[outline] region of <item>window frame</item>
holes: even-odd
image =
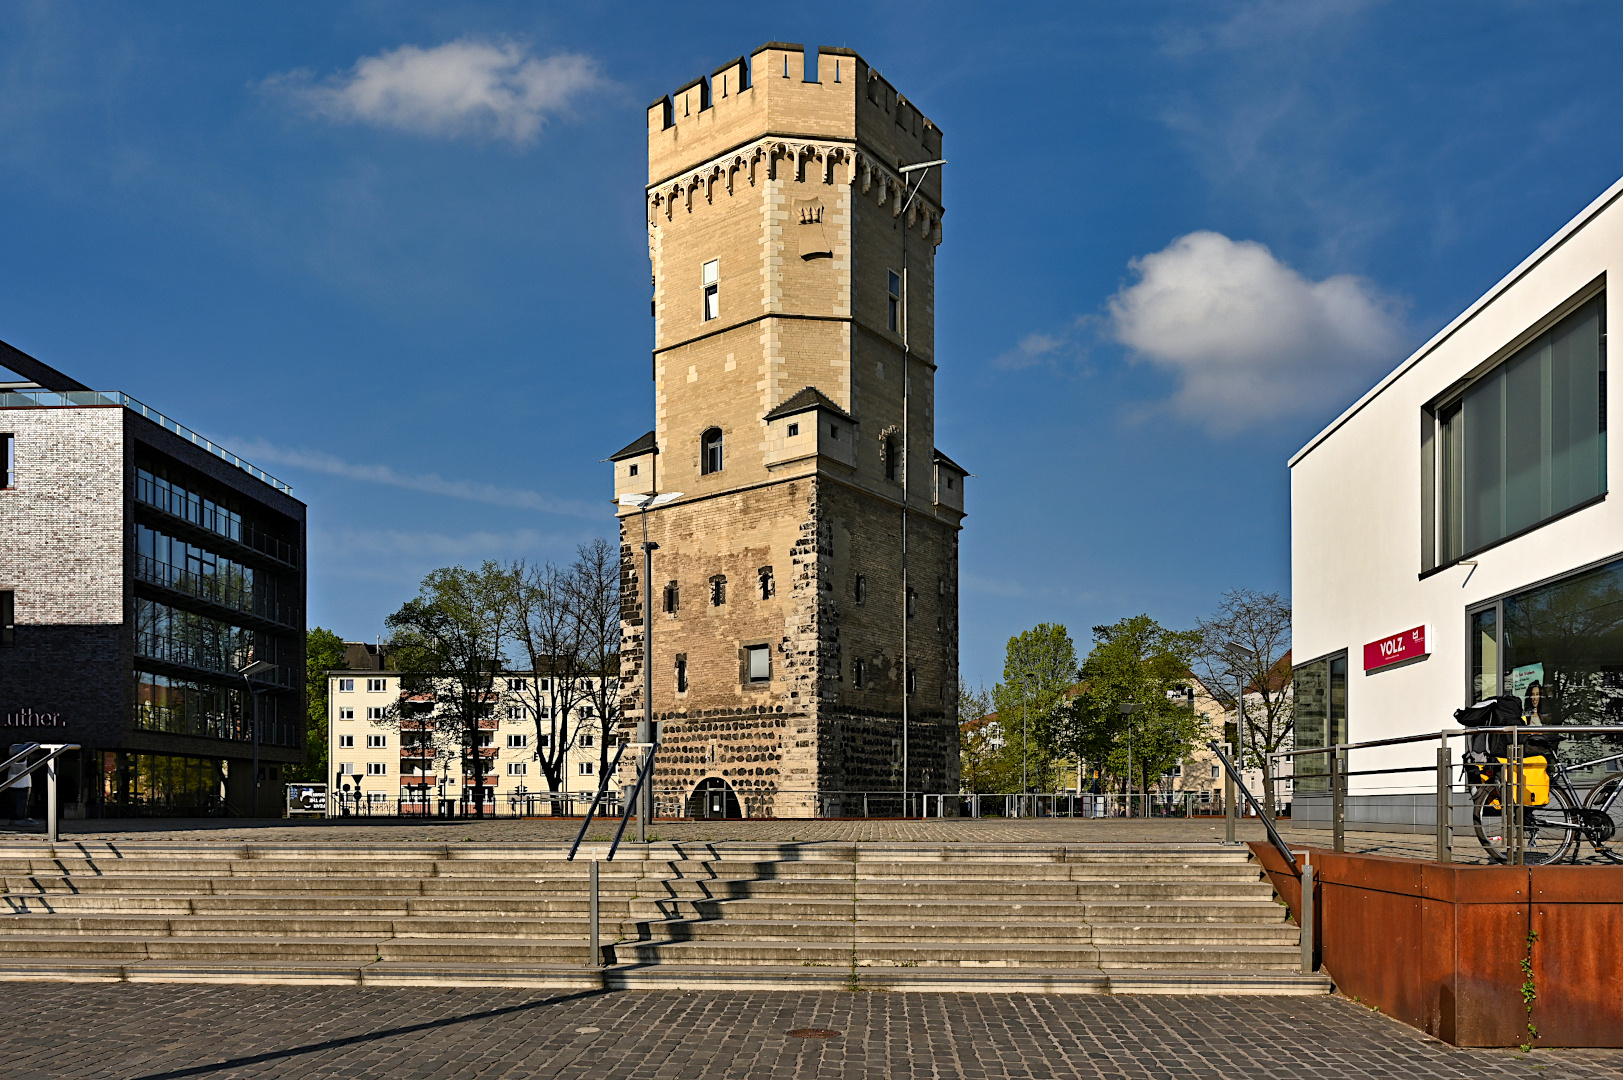
[[[0,432],[0,490],[10,490],[16,487],[16,467],[15,452],[16,438],[15,433],[7,432]]]
[[[764,688],[770,685],[772,678],[772,651],[770,643],[762,642],[749,642],[741,645],[741,683],[748,687]],[[756,675],[757,659],[761,661],[762,674]]]
[[[387,692],[387,678],[367,678],[367,693]]]
[[[1605,274],[1585,285],[1424,406],[1421,415],[1421,578],[1435,574],[1604,501],[1609,493],[1608,448],[1607,311]],[[1529,348],[1592,302],[1597,304],[1598,320],[1600,388],[1599,403],[1599,492],[1550,515],[1476,547],[1450,555],[1447,533],[1453,523],[1448,503],[1454,498],[1447,479],[1451,467],[1445,452],[1445,415],[1459,410],[1472,390],[1505,369]]]
[[[15,647],[16,617],[15,590],[0,590],[0,647]]]
[[[894,332],[900,333],[902,329],[901,301],[902,289],[902,277],[898,272],[887,267],[887,329]]]
[[[702,264],[701,272],[702,294],[702,321],[707,322],[719,319],[719,258],[710,260]]]
[[[701,436],[701,450],[700,473],[706,476],[723,472],[725,467],[725,433],[719,426],[713,426],[704,430]]]
[[[674,656],[673,666],[674,670],[673,682],[676,694],[685,694],[689,688],[688,662],[686,653],[679,653]]]

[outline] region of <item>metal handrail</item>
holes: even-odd
[[[1300,877],[1301,872],[1296,863],[1294,854],[1278,832],[1273,823],[1269,814],[1263,812],[1262,807],[1252,795],[1227,755],[1216,741],[1209,741],[1208,746],[1221,762],[1242,797],[1250,804],[1265,827],[1270,840],[1282,857],[1289,868]]]
[[[621,741],[610,767],[600,776],[600,785],[565,861],[573,861],[601,802],[607,790],[610,777],[616,774],[621,758],[628,744]]]
[[[1447,729],[1434,733],[1334,745],[1309,749],[1271,752],[1267,757],[1276,758],[1324,754],[1338,751],[1422,742],[1428,742],[1483,733],[1540,733],[1547,732],[1563,734],[1592,733],[1606,733],[1623,734],[1623,725],[1509,725],[1505,726],[1464,727],[1453,730]]]
[[[625,808],[616,833],[607,856],[607,861],[612,861],[622,838],[631,813],[638,804],[642,787],[648,781],[655,759],[654,745],[650,745],[639,770],[637,780],[629,796],[623,798]]]
[[[49,751],[45,757],[27,766],[15,776],[7,776],[0,780],[0,792],[10,789],[35,770],[47,767],[47,833],[49,841],[54,843],[59,839],[56,772],[54,761],[68,751],[81,749],[80,744],[48,744],[32,743],[18,754],[0,764],[0,768],[9,772],[17,761],[40,749],[45,749]]]

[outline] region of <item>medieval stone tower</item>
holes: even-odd
[[[680,794],[692,813],[779,817],[860,813],[864,791],[874,812],[897,813],[901,801],[876,794],[957,790],[958,555],[965,472],[934,447],[934,266],[941,235],[941,168],[909,169],[942,158],[942,132],[852,51],[823,47],[813,61],[799,45],[769,43],[649,106],[647,220],[653,279],[655,429],[614,455],[616,495],[682,492],[682,497],[647,513],[654,580],[644,581],[640,512],[621,506],[623,586],[621,669],[628,722],[642,716],[646,620],[652,620],[653,717],[664,725],[655,783],[664,807]]]

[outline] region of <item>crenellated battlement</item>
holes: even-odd
[[[941,157],[942,131],[853,50],[820,46],[814,62],[802,45],[769,41],[747,56],[741,56],[690,82],[648,106],[649,193],[710,163],[774,136],[790,142],[841,142],[886,170]],[[939,170],[933,170],[920,195],[939,207]]]

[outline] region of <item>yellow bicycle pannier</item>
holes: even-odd
[[[1543,806],[1549,803],[1551,785],[1547,758],[1541,755],[1525,757],[1523,761],[1523,806]],[[1509,767],[1508,760],[1504,758],[1494,759],[1508,771]],[[1491,805],[1497,805],[1497,800],[1491,800]]]

